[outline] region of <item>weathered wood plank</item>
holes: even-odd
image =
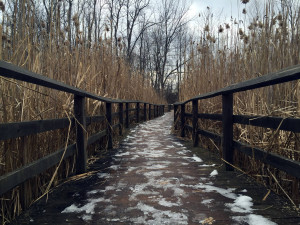
[[[193,143],[193,145],[195,148],[198,144],[198,135],[197,131],[198,127],[198,100],[193,100],[192,103],[193,119],[192,123],[193,127],[192,137]]]
[[[234,150],[232,146],[233,144],[233,95],[231,94],[225,94],[223,95],[222,96],[222,116],[223,114],[222,125],[223,129],[222,130],[223,135],[222,144],[223,158],[228,162],[233,165],[233,156]],[[225,165],[227,171],[231,171],[234,169],[228,164]]]
[[[76,95],[74,97],[74,115],[76,119],[76,145],[77,149],[76,162],[76,173],[78,174],[85,173],[87,168],[86,169],[87,163],[87,154],[86,149],[87,145],[86,134],[86,126],[85,105],[85,97],[84,97]]]
[[[40,159],[14,171],[6,174],[0,177],[0,195],[1,195],[27,180],[39,174],[56,165],[60,160],[63,154],[64,150],[65,149],[61,149]],[[68,146],[66,152],[64,156],[64,159],[68,158],[76,153],[76,144],[73,144]]]
[[[66,117],[62,119],[38,120],[39,121],[29,121],[16,123],[12,123],[0,124],[0,140],[5,140],[13,138],[21,137],[25,136],[44,132],[52,130],[65,128],[69,126],[69,121]],[[72,126],[74,126],[74,118],[70,121],[72,122]]]
[[[199,129],[198,128],[197,133],[201,135],[209,138],[214,140],[215,141],[219,142],[220,144],[222,137],[222,136],[215,133],[204,130]]]
[[[266,75],[254,78],[246,81],[231,85],[213,92],[211,92],[196,96],[188,100],[187,101],[174,103],[174,104],[178,104],[187,103],[193,100],[198,99],[205,99],[215,97],[220,95],[234,93],[249,90],[260,88],[286,82],[297,80],[300,78],[300,65],[295,65],[297,66],[292,66]]]
[[[144,115],[143,118],[145,122],[147,119],[147,103],[144,103],[143,110]]]
[[[59,119],[38,120],[34,121],[27,121],[14,123],[10,123],[0,124],[0,140],[5,140],[20,137],[36,134],[53,130],[65,128],[69,126],[69,119],[67,118],[63,118]],[[105,116],[94,116],[90,117],[86,117],[86,124],[87,126],[91,124],[91,123],[104,121]],[[72,128],[74,125],[74,118],[71,118]]]
[[[181,137],[185,137],[185,104],[181,104],[181,112],[180,117],[181,125],[180,123],[181,129]]]
[[[252,146],[247,145],[237,141],[233,141],[233,147],[247,155],[261,161],[281,170],[289,174],[298,178],[300,178],[300,162],[295,161],[278,155],[274,153],[268,152],[264,150],[256,148]]]
[[[27,82],[30,83],[61,91],[74,94],[78,96],[91,98],[94,99],[106,102],[119,102],[118,100],[108,99],[110,98],[101,97],[84,91],[74,87],[55,80],[49,78],[29,71],[22,68],[6,62],[2,61],[0,61],[0,74],[5,77]]]
[[[185,117],[189,118],[193,118],[193,114],[191,113],[185,113]]]
[[[106,130],[102,130],[104,131],[101,131],[89,137],[87,141],[87,145],[89,145],[93,144],[99,140],[101,138],[106,136],[107,135],[107,131]]]
[[[107,129],[108,143],[108,147],[106,148],[111,149],[112,149],[113,146],[112,141],[112,104],[107,102],[106,105],[106,113],[107,125]]]
[[[200,113],[199,115],[198,113],[198,118],[203,119],[207,119],[219,121],[222,121],[222,114],[214,114]]]
[[[125,103],[126,110],[124,111],[126,112],[125,125],[126,128],[129,128],[129,103]]]
[[[234,115],[233,118],[233,122],[236,123],[248,125],[263,127],[268,128],[276,129],[279,127],[280,130],[291,131],[298,133],[300,132],[300,119],[298,118],[282,118],[278,117],[258,116],[252,116]]]
[[[138,103],[136,103],[136,122],[139,123],[139,118],[140,120],[139,116],[140,108],[140,104]]]
[[[123,103],[119,103],[119,121],[120,125],[119,134],[121,136],[123,132],[123,123],[124,125],[123,116],[124,113],[123,108]]]

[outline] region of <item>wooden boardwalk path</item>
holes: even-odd
[[[48,201],[42,200],[33,206],[15,221],[15,224],[147,224],[247,224],[263,225],[284,224],[300,224],[300,217],[283,199],[271,193],[265,201],[262,200],[267,193],[267,189],[255,183],[249,178],[235,172],[226,172],[221,163],[214,155],[198,148],[193,148],[170,133],[173,119],[172,113],[167,113],[162,117],[137,125],[120,144],[111,161],[105,164],[102,159],[91,168],[99,170],[90,176],[63,184],[50,193]]]

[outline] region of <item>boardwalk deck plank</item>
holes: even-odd
[[[18,218],[14,224],[143,224],[206,224],[211,220],[213,225],[236,224],[247,224],[247,218],[254,217],[267,220],[272,224],[300,224],[300,218],[296,211],[292,210],[290,204],[282,198],[272,192],[265,201],[261,201],[267,192],[266,188],[254,182],[248,177],[235,172],[225,171],[221,161],[213,154],[199,148],[193,148],[191,143],[180,140],[170,133],[173,119],[171,112],[164,116],[141,124],[132,129],[113,154],[108,154],[106,160],[102,158],[97,162],[89,167],[96,171],[93,175],[67,182],[50,193],[48,202],[40,201]],[[253,199],[247,203],[254,203],[251,207],[243,212],[235,212],[232,204],[240,196],[248,196]],[[214,170],[218,171],[217,176],[210,176]],[[237,222],[238,217],[245,222]]]

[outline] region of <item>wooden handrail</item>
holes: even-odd
[[[174,128],[180,130],[180,136],[184,137],[186,129],[192,132],[192,136],[194,147],[198,142],[198,134],[211,138],[218,141],[222,140],[222,145],[223,157],[229,164],[226,164],[226,170],[234,170],[230,165],[233,164],[233,148],[250,156],[254,155],[255,159],[261,160],[263,162],[271,165],[295,177],[300,178],[300,162],[289,159],[285,157],[256,148],[253,148],[244,143],[233,140],[233,124],[241,124],[276,129],[298,133],[300,132],[300,118],[286,118],[262,116],[233,115],[233,94],[239,92],[260,88],[296,80],[300,79],[300,65],[296,65],[282,70],[249,80],[228,86],[219,90],[197,96],[182,102],[178,102],[174,104]],[[211,98],[218,96],[222,96],[222,114],[198,113],[197,106],[199,100]],[[207,119],[211,120],[222,121],[222,135],[217,134],[197,128],[198,119]],[[193,113],[185,113],[185,105],[192,101],[193,103]],[[187,119],[192,119],[192,127],[186,124]]]
[[[297,80],[300,78],[300,65],[295,65],[297,66],[292,66],[266,75],[251,79],[246,81],[231,85],[213,92],[206,93],[192,98],[182,102],[177,102],[173,104],[176,105],[185,104],[194,100],[198,100],[210,98],[226,94],[234,93],[260,88],[273,85],[292,81]]]
[[[87,154],[87,146],[96,142],[105,136],[108,137],[108,150],[113,147],[113,130],[119,128],[119,135],[122,135],[122,131],[124,122],[123,116],[124,116],[123,104],[126,104],[125,115],[125,128],[129,127],[131,117],[130,112],[135,111],[136,115],[135,122],[139,122],[140,103],[144,108],[144,116],[146,113],[147,104],[149,108],[149,119],[162,115],[163,110],[155,112],[153,117],[151,117],[151,105],[157,109],[165,106],[161,104],[151,104],[147,102],[134,100],[124,100],[107,98],[90,93],[69,85],[29,71],[4,61],[0,61],[0,72],[1,76],[18,80],[34,84],[63,92],[74,94],[74,114],[76,119],[71,118],[72,127],[76,126],[76,143],[72,144],[67,147],[67,153],[63,156],[66,158],[76,154],[76,173],[78,174],[86,172]],[[0,195],[1,195],[27,180],[35,176],[56,165],[60,160],[65,149],[61,149],[57,151],[4,175],[0,177]],[[39,133],[68,127],[70,122],[67,118],[20,122],[18,123],[10,123],[0,124],[0,141],[15,138],[22,137]],[[97,116],[87,117],[85,113],[85,106],[86,98],[89,98],[104,102],[106,106],[106,114]],[[96,122],[105,122],[107,128],[92,135],[87,139],[86,134],[86,126]],[[112,104],[119,104],[119,112],[112,113]],[[114,118],[118,118],[119,123],[113,125]],[[130,109],[129,107],[130,104],[136,104],[136,108]]]

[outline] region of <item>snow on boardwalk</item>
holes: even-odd
[[[179,140],[171,134],[172,114],[168,113],[162,117],[140,124],[130,131],[127,137],[122,141],[110,167],[103,171],[99,172],[79,187],[73,189],[67,188],[60,191],[61,196],[57,193],[53,196],[58,196],[56,200],[40,209],[41,213],[32,212],[27,218],[30,224],[167,224],[229,224],[272,225],[276,224],[271,215],[256,207],[254,200],[248,193],[248,186],[241,185],[241,181],[235,181],[237,174],[225,172],[218,161],[213,164],[205,154],[199,156],[182,144]],[[53,205],[50,210],[48,205]],[[257,196],[261,199],[265,196]]]

